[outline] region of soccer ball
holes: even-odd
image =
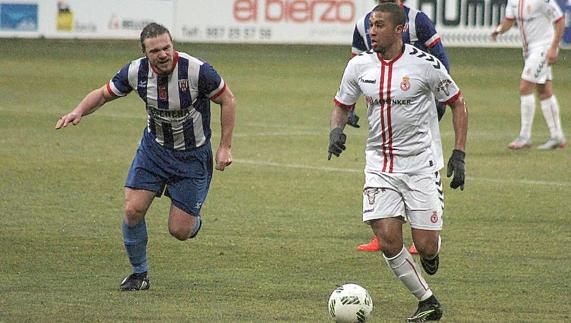
[[[356,284],[349,283],[334,289],[329,298],[328,305],[329,313],[332,319],[338,323],[365,323],[373,308],[373,303],[368,291],[364,288]]]

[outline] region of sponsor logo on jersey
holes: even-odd
[[[403,78],[400,84],[400,88],[402,91],[406,91],[410,89],[410,78],[407,76],[403,76]]]
[[[369,106],[380,105],[390,104],[394,106],[397,105],[405,105],[407,106],[412,104],[412,99],[408,98],[400,99],[396,98],[386,99],[381,99],[375,98],[374,100],[371,96],[366,96],[365,99],[367,103]]]
[[[154,118],[167,119],[173,121],[183,121],[189,118],[190,117],[191,109],[169,110],[164,110],[156,108],[157,107],[148,106],[148,111],[150,115]]]
[[[363,77],[359,77],[358,81],[364,83],[375,84],[376,82],[376,80],[375,79],[371,80],[365,79]]]

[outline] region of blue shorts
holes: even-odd
[[[161,196],[164,190],[165,195],[171,198],[172,203],[177,207],[195,216],[199,216],[201,208],[206,199],[213,173],[213,161],[211,147],[209,142],[202,146],[189,151],[178,151],[165,148],[155,142],[153,137],[146,129],[131,166],[124,187],[135,189],[141,189],[155,192],[157,197]]]

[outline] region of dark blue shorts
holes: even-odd
[[[125,187],[136,189],[142,189],[155,192],[157,197],[161,196],[163,192],[169,197],[174,205],[192,215],[199,216],[201,208],[206,199],[212,177],[213,167],[213,160],[210,142],[190,151],[177,151],[165,148],[155,142],[153,136],[146,131],[142,138],[131,166],[125,183]]]

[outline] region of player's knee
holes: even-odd
[[[197,216],[191,225],[173,225],[169,226],[169,233],[178,240],[183,241],[194,238],[198,233],[202,226],[202,222],[200,216]]]
[[[542,89],[541,91],[537,91],[539,92],[538,95],[541,101],[551,98],[551,97],[553,94],[552,90],[550,89]]]
[[[124,212],[125,214],[125,223],[130,226],[134,225],[138,223],[144,218],[146,211],[145,209],[138,208],[135,206],[131,204],[126,204]]]
[[[402,250],[403,246],[403,242],[402,237],[389,233],[379,232],[379,242],[385,255],[388,257],[393,257],[397,255]]]
[[[186,228],[179,227],[175,228],[169,228],[169,233],[178,240],[180,241],[184,241],[189,239],[190,237],[190,228]]]
[[[437,240],[433,241],[428,239],[424,240],[418,241],[415,241],[415,246],[420,256],[424,258],[431,259],[435,257],[438,253],[438,242]]]
[[[535,88],[535,84],[528,82],[521,82],[519,87],[519,91],[521,96],[529,95],[533,94],[534,88]]]

